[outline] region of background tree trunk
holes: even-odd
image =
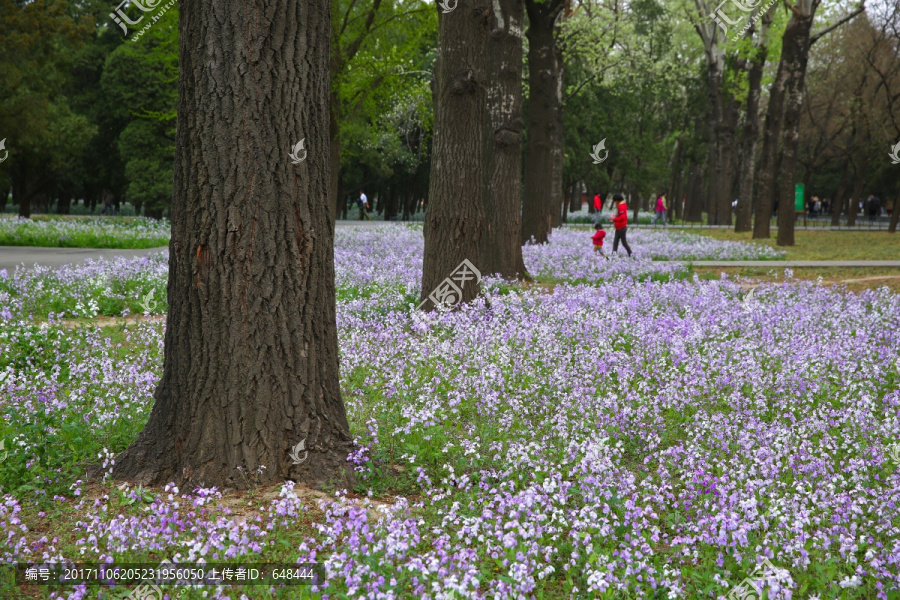
[[[563,0],[551,0],[541,3],[536,0],[525,0],[525,7],[528,13],[529,27],[526,35],[529,41],[528,62],[529,71],[528,132],[525,148],[524,190],[522,212],[522,244],[534,238],[536,243],[546,243],[553,219],[552,212],[557,210],[557,200],[560,194],[555,187],[562,184],[555,180],[554,165],[556,151],[561,152],[561,145],[556,143],[561,139],[561,122],[558,117],[561,110],[562,71],[560,59],[554,36],[555,23],[564,5]]]
[[[848,160],[845,164],[842,175],[832,202],[832,211],[831,226],[836,227],[840,226],[840,218],[842,214],[846,213],[847,202],[846,193],[847,188],[851,176],[852,162]]]
[[[761,30],[753,49],[748,68],[748,91],[743,132],[743,143],[741,147],[741,161],[740,188],[736,213],[735,232],[752,231],[752,213],[757,141],[759,130],[759,105],[763,72],[767,56],[769,27],[772,20],[771,11],[767,11],[762,17]]]
[[[857,217],[859,210],[859,203],[863,196],[863,192],[868,165],[868,161],[863,160],[859,166],[855,170],[854,184],[851,195],[848,202],[848,226],[855,226]]]
[[[688,183],[687,197],[684,220],[692,222],[702,222],[702,212],[704,203],[703,184],[703,170],[701,165],[695,164],[691,166]]]
[[[799,139],[799,126],[803,101],[804,85],[810,46],[810,35],[815,13],[820,0],[801,0],[799,10],[794,11],[788,25],[790,30],[792,21],[796,23],[791,36],[785,34],[781,59],[787,66],[789,73],[787,100],[784,117],[782,155],[779,174],[781,203],[778,216],[778,225],[777,246],[794,246],[794,227],[796,216],[794,205],[794,189],[796,176],[797,150]]]
[[[756,188],[757,192],[753,230],[753,239],[768,239],[771,234],[770,222],[775,194],[775,176],[784,109],[785,92],[790,73],[787,60],[783,50],[775,78],[770,87],[763,137],[763,148],[761,154],[761,161]],[[784,34],[782,43],[783,49],[791,45],[790,38],[796,34],[797,25],[794,19],[790,19]]]
[[[566,187],[569,189],[569,212],[579,212],[581,209],[581,198],[578,187],[579,182],[574,181]]]
[[[314,484],[351,485],[346,460],[351,440],[339,386],[333,263],[333,222],[330,209],[328,104],[329,0],[272,0],[221,4],[214,10],[203,0],[182,0],[179,24],[179,92],[174,177],[164,369],[148,424],[117,462],[115,476],[148,484],[178,483],[205,486],[246,487],[237,467],[252,475],[261,465],[260,483],[291,479]],[[307,139],[308,159],[293,166],[287,150],[301,138]],[[303,439],[309,456],[296,467],[286,453]]]

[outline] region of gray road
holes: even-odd
[[[168,249],[166,247],[141,250],[66,248],[29,247],[19,246],[0,246],[0,269],[5,269],[11,273],[20,264],[30,267],[36,265],[56,267],[64,265],[81,262],[88,258],[96,258],[100,257],[111,258],[118,256],[133,257],[143,256]]]
[[[34,247],[21,246],[0,246],[0,269],[5,269],[10,273],[14,271],[17,265],[23,264],[27,267],[37,265],[54,267],[81,262],[88,258],[112,258],[117,256],[132,257],[144,256],[167,249],[167,246],[152,249],[138,250],[108,249]],[[335,224],[339,228],[372,227],[385,223],[381,221],[339,221]]]

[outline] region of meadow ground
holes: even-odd
[[[788,247],[776,247],[777,231],[773,230],[769,239],[753,241],[751,232],[737,233],[729,229],[696,230],[702,235],[718,240],[744,242],[785,251],[785,260],[900,260],[900,233],[891,234],[884,231],[861,231],[799,230],[795,231],[795,245]]]
[[[750,282],[652,258],[778,258],[770,249],[672,232],[633,232],[634,258],[602,259],[592,253],[584,231],[558,231],[548,246],[525,248],[526,265],[536,280],[528,286],[485,278],[482,298],[456,311],[425,314],[412,310],[418,299],[423,245],[420,227],[386,226],[362,231],[337,231],[335,254],[342,392],[357,445],[350,459],[360,481],[357,490],[311,490],[299,485],[256,486],[254,473],[243,473],[250,490],[139,488],[106,479],[86,482],[86,465],[114,471],[113,457],[133,440],[147,418],[163,362],[166,256],[0,274],[0,486],[0,560],[141,563],[216,561],[320,563],[323,579],[317,587],[220,586],[163,588],[166,598],[720,598],[757,588],[774,598],[900,598],[900,306],[900,296],[883,286],[857,291],[788,277],[773,259],[777,279]],[[125,598],[133,588],[70,587],[0,587],[1,598]]]
[[[169,244],[170,228],[168,221],[151,219],[140,217],[90,217],[43,215],[28,219],[5,216],[0,217],[0,246],[28,246],[82,248],[112,248],[135,249],[155,248]]]

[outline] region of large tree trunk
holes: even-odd
[[[487,176],[482,187],[482,200],[488,222],[488,235],[482,237],[481,255],[488,274],[496,274],[505,278],[516,279],[527,275],[522,254],[521,232],[522,220],[522,154],[523,114],[522,81],[524,10],[522,0],[494,0],[488,44],[488,67],[494,75],[487,80],[487,97],[486,126],[491,135],[483,138],[483,149],[487,164]],[[562,199],[561,191],[553,190],[552,198],[556,201],[556,214],[560,216]],[[561,187],[561,180],[556,183]]]
[[[329,0],[275,0],[220,4],[213,11],[208,1],[182,0],[179,23],[179,93],[172,213],[164,367],[149,420],[138,438],[117,461],[115,476],[148,484],[178,483],[203,486],[244,487],[246,473],[264,483],[290,479],[315,484],[348,485],[353,481],[345,460],[352,443],[339,387],[333,261],[333,224],[329,188]],[[307,139],[308,158],[293,166],[287,151],[300,138]],[[295,465],[288,453],[305,439],[305,448],[296,453],[303,461]]]
[[[546,243],[553,219],[553,212],[558,210],[559,191],[555,188],[562,183],[555,181],[554,165],[555,153],[561,152],[556,143],[561,137],[559,115],[561,108],[562,70],[554,35],[555,22],[564,5],[563,0],[552,0],[542,3],[532,0],[525,0],[525,7],[528,13],[529,27],[526,35],[529,41],[528,64],[529,71],[528,134],[525,147],[525,165],[522,216],[522,242],[526,243],[533,238],[536,243]]]
[[[745,119],[743,130],[743,143],[741,147],[741,159],[740,188],[736,213],[735,232],[752,231],[752,213],[757,141],[759,129],[759,105],[763,72],[767,56],[768,34],[772,19],[771,12],[767,11],[762,17],[762,25],[760,35],[754,46],[748,69],[748,90]]]
[[[798,3],[801,9],[794,11],[785,32],[781,59],[789,72],[787,100],[784,117],[782,155],[779,174],[781,203],[779,208],[777,246],[794,246],[794,227],[796,216],[793,199],[796,174],[797,150],[806,71],[810,45],[810,34],[816,9],[820,0],[804,0]]]
[[[448,14],[439,13],[439,44],[434,83],[435,107],[433,153],[427,211],[424,226],[425,248],[423,266],[422,295],[423,309],[434,308],[429,297],[466,259],[482,273],[512,277],[525,274],[521,251],[521,114],[522,5],[515,0],[498,0],[490,11],[477,0],[460,0],[457,9]],[[447,304],[469,301],[477,295],[478,287],[468,280],[457,295],[441,297]]]

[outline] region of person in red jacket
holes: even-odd
[[[599,252],[601,255],[605,256],[602,248],[603,246],[603,241],[606,235],[606,231],[603,229],[603,225],[602,221],[598,221],[595,225],[595,232],[593,236],[592,235],[592,240],[595,252]]]
[[[612,219],[615,230],[613,248],[613,253],[617,253],[618,247],[620,241],[630,257],[632,256],[632,252],[626,238],[627,230],[627,206],[623,195],[618,193],[613,196],[613,201],[616,208],[616,212]]]
[[[664,193],[656,200],[655,211],[656,215],[652,221],[654,225],[661,219],[664,226],[666,225],[666,193]]]
[[[593,200],[594,213],[593,214],[593,221],[595,225],[599,222],[602,209],[602,201],[598,192],[595,196]]]

